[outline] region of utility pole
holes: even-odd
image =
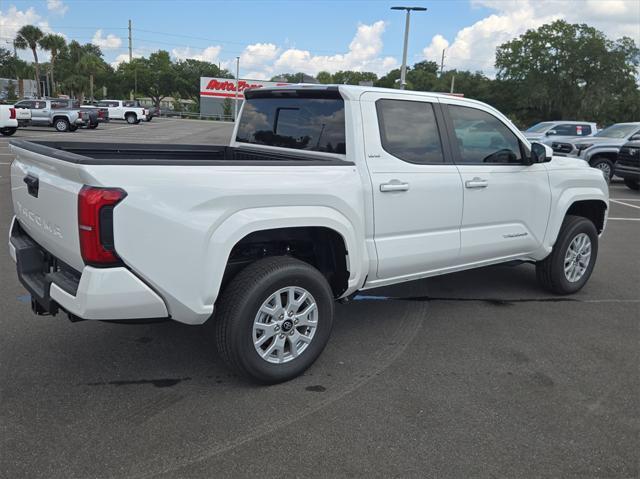
[[[400,89],[405,89],[406,83],[407,54],[410,23],[410,15],[411,11],[425,11],[428,9],[424,7],[413,7],[399,6],[397,7],[391,7],[392,10],[402,10],[406,11],[405,29],[404,36],[403,58],[401,70]]]
[[[129,18],[128,25],[128,41],[129,59],[130,64],[132,60],[132,22]]]
[[[239,84],[239,62],[240,58],[238,55],[236,58],[237,62],[236,67],[236,72],[235,93],[235,97],[234,118],[234,122],[236,121],[238,112],[238,106]]]
[[[443,49],[442,52],[440,68],[440,76],[444,75],[443,74],[444,65],[445,55],[445,50],[447,49]]]

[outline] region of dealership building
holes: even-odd
[[[236,79],[222,78],[200,77],[200,112],[202,115],[223,116],[223,106],[225,99],[229,99],[234,102],[236,98]],[[290,84],[285,82],[276,82],[245,79],[238,80],[238,88],[237,97],[239,102],[244,99],[243,91],[252,88],[261,88],[271,86],[280,86]],[[233,115],[233,102],[231,104],[231,115]]]

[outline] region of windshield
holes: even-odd
[[[615,124],[597,133],[594,137],[603,137],[608,138],[623,139],[629,136],[637,130],[639,129],[639,125],[619,124]]]
[[[534,125],[525,131],[527,132],[536,133],[541,133],[543,132],[553,125],[553,123],[551,122],[543,122],[535,125]]]

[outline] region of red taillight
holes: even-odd
[[[103,188],[84,186],[81,190],[78,197],[78,221],[81,255],[86,264],[97,266],[104,266],[116,264],[120,261],[115,251],[113,236],[113,210],[116,204],[126,197],[126,192],[118,188]]]
[[[10,119],[16,119],[16,109],[12,107],[12,108],[9,109],[10,113]]]

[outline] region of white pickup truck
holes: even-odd
[[[32,309],[41,315],[65,311],[72,320],[138,320],[164,318],[195,325],[210,321],[221,356],[232,368],[257,381],[272,383],[293,378],[314,362],[326,344],[332,327],[334,299],[345,299],[362,290],[499,263],[519,261],[534,263],[541,286],[556,294],[570,294],[582,288],[592,273],[608,212],[608,188],[602,174],[577,158],[552,158],[550,148],[537,143],[530,144],[508,119],[487,104],[446,95],[351,86],[297,86],[248,90],[230,146],[115,144],[10,141],[16,157],[10,170],[15,217],[10,232],[10,253],[17,262],[18,276],[33,298]]]
[[[125,120],[130,124],[137,124],[141,121],[148,121],[150,114],[149,110],[139,106],[137,102],[133,101],[111,100],[100,100],[95,103],[95,106],[109,109],[109,120]],[[93,108],[93,105],[86,105],[82,108]]]
[[[3,136],[12,136],[16,131],[18,127],[18,124],[16,108],[12,105],[0,105],[0,134]]]

